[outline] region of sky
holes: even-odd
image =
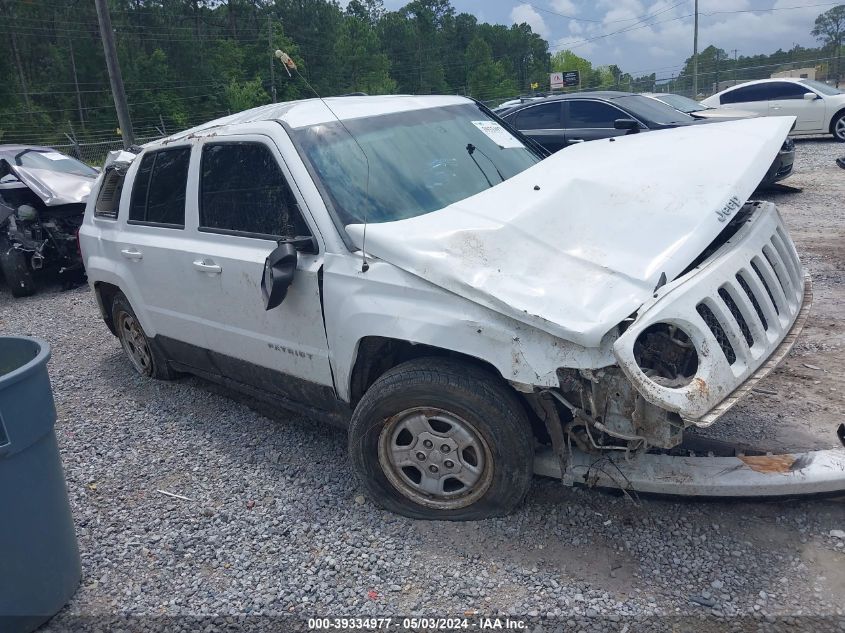
[[[534,31],[549,40],[551,53],[567,48],[596,65],[616,64],[624,71],[637,76],[656,72],[658,79],[675,75],[692,52],[694,0],[492,0],[451,0],[456,11],[474,14],[481,21],[503,24],[528,23]],[[699,51],[712,43],[733,55],[736,48],[739,56],[773,52],[780,48],[788,51],[796,44],[806,47],[819,45],[810,34],[816,16],[841,3],[828,0],[699,0],[700,21],[699,32]],[[408,0],[385,0],[385,9],[394,10],[404,6]]]

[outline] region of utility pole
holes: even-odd
[[[70,36],[68,39],[70,59],[72,68],[75,89],[76,93],[79,116],[79,118],[84,133],[85,127],[85,122],[81,96],[79,88],[76,65],[75,64],[75,59],[72,39]]]
[[[11,34],[11,43],[14,57],[19,76],[19,80],[29,118],[31,121],[32,117],[32,107],[28,90],[25,76],[17,43],[17,39],[14,30]]]
[[[134,136],[120,68],[115,45],[114,35],[111,23],[107,0],[95,0],[100,32],[103,43],[109,77],[119,124],[124,145],[126,149],[134,144]]]
[[[734,48],[732,52],[734,53],[734,59],[735,63],[734,64],[733,75],[734,85],[736,85],[737,81],[737,76],[738,56],[737,58],[738,53],[738,49]]]
[[[718,93],[719,79],[719,69],[720,53],[717,47],[715,54],[715,80],[716,90]]]
[[[273,45],[272,36],[273,31],[272,26],[272,19],[270,15],[268,15],[268,41],[270,64],[270,74],[271,92],[272,102],[277,103],[277,98],[275,82],[275,53]]]
[[[699,4],[698,0],[695,0],[694,11],[694,36],[693,59],[693,93],[692,98],[696,100],[698,93],[698,43],[699,21]]]

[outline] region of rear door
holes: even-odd
[[[550,152],[554,152],[563,148],[566,144],[562,118],[562,102],[557,100],[529,105],[508,118],[509,123],[524,134],[541,145]]]
[[[212,137],[199,144],[197,155],[197,215],[190,220],[197,223],[190,248],[186,255],[182,275],[190,277],[191,313],[193,319],[207,334],[207,345],[221,374],[238,382],[264,388],[299,401],[311,399],[307,389],[315,384],[333,389],[320,293],[320,278],[323,257],[316,247],[300,250],[294,279],[281,306],[265,312],[261,288],[265,259],[276,246],[279,239],[315,235],[306,218],[307,211],[276,146],[269,137],[254,134],[228,137]]]
[[[795,82],[772,82],[765,85],[769,86],[769,116],[796,116],[796,122],[794,130],[798,132],[827,131],[822,129],[825,113],[825,104],[823,99],[806,100],[803,95],[814,92],[805,86]]]
[[[617,119],[632,119],[631,115],[617,107],[602,101],[587,99],[568,99],[564,112],[564,123],[566,130],[566,143],[570,144],[624,135],[629,131],[615,129],[614,124]]]
[[[754,112],[762,116],[768,115],[769,111],[769,97],[770,91],[768,87],[768,83],[759,83],[739,87],[724,93],[720,97],[720,107],[727,109],[734,109]]]
[[[124,289],[136,311],[144,314],[155,335],[182,339],[200,346],[204,343],[204,333],[191,324],[189,314],[192,301],[189,289],[192,280],[185,270],[178,264],[186,243],[185,217],[187,184],[192,147],[187,145],[145,152],[138,165],[129,194],[128,209],[121,202],[121,213],[114,241],[102,240],[107,258],[121,262],[126,272]]]

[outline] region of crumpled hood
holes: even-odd
[[[95,178],[44,169],[9,165],[12,172],[34,193],[43,201],[46,206],[54,206],[86,202]]]
[[[366,252],[472,301],[583,346],[597,346],[604,334],[640,307],[651,296],[663,272],[669,281],[679,275],[728,224],[728,218],[745,202],[767,172],[795,119],[788,117],[754,119],[649,132],[576,145],[555,154],[503,183],[442,209],[414,218],[366,226]],[[346,227],[360,249],[364,225]]]

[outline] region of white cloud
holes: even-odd
[[[549,38],[550,31],[542,16],[529,4],[521,4],[513,8],[510,14],[511,21],[515,24],[527,23],[532,29],[536,33],[545,38]]]
[[[595,65],[615,63],[627,71],[637,74],[657,72],[658,77],[667,77],[676,73],[692,52],[693,21],[689,6],[673,7],[677,0],[596,0],[593,13],[586,16],[602,20],[602,24],[560,25],[552,49],[569,44],[577,54],[588,57]],[[816,45],[809,33],[815,17],[823,10],[816,7],[771,11],[764,9],[796,7],[796,0],[708,0],[703,4],[700,23],[699,44],[700,51],[711,44],[730,52],[737,47],[739,55],[770,53],[780,48],[788,50],[796,43],[806,46]],[[621,31],[587,44],[578,41],[611,33]],[[636,23],[644,15],[655,16],[641,24]],[[735,13],[754,9],[759,12]]]
[[[576,15],[578,12],[578,8],[572,0],[550,0],[550,4],[553,10],[566,15]]]

